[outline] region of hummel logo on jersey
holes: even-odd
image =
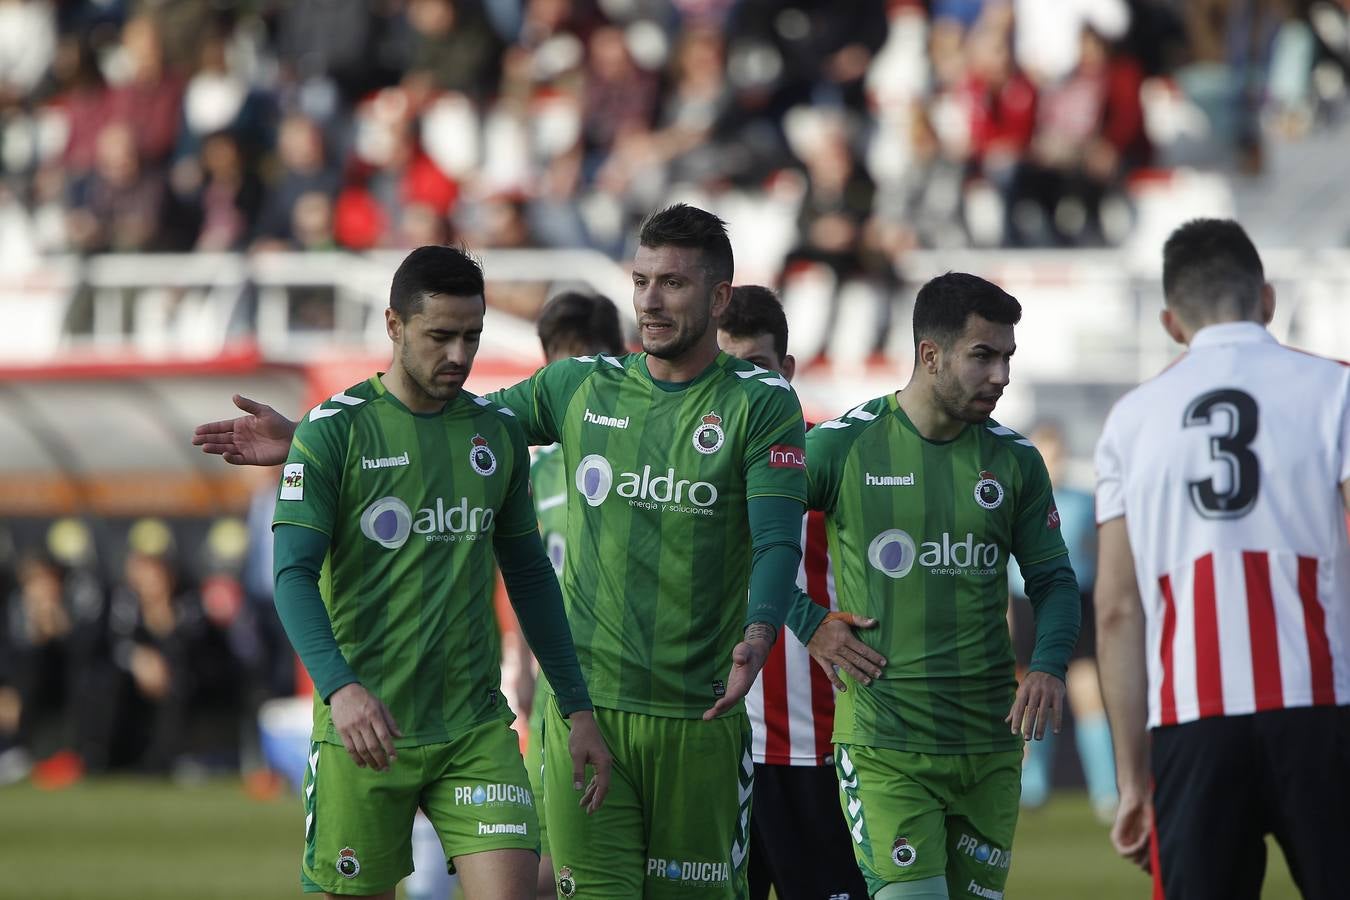
[[[408,452],[404,451],[401,455],[388,457],[371,458],[361,457],[361,466],[363,470],[378,469],[396,467],[401,467],[410,465],[410,457]]]
[[[975,897],[985,898],[985,900],[1003,900],[1004,893],[995,889],[983,887],[972,879],[967,887],[967,891]]]
[[[489,531],[493,523],[494,510],[490,508],[470,507],[468,499],[462,496],[456,505],[447,507],[443,498],[436,498],[435,506],[419,509],[415,516],[404,501],[396,497],[388,496],[372,502],[361,515],[360,528],[364,535],[387,549],[397,550],[406,543],[411,534],[424,535],[428,542],[452,542],[478,540],[481,535]]]
[[[912,472],[905,475],[875,475],[871,473],[865,473],[865,482],[866,486],[913,486],[916,484],[915,474]]]
[[[488,835],[511,834],[524,836],[528,834],[528,828],[525,822],[516,824],[508,823],[486,823],[479,821],[478,826],[478,832],[480,836]]]
[[[618,418],[609,416],[599,415],[586,408],[583,418],[586,422],[611,428],[622,429],[628,429],[630,422],[630,417]]]

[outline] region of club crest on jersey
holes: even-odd
[[[350,879],[354,878],[359,874],[361,866],[354,850],[350,846],[342,849],[339,853],[336,865],[337,871],[344,877]]]
[[[484,477],[492,475],[497,470],[497,461],[495,455],[488,445],[488,440],[480,434],[476,434],[471,440],[470,463],[475,472]]]
[[[992,472],[982,470],[974,490],[974,498],[979,505],[988,510],[996,509],[1002,504],[1005,494],[1005,490]]]
[[[559,869],[557,885],[559,893],[566,898],[570,898],[575,894],[576,888],[576,881],[569,866],[564,866]]]
[[[913,845],[904,837],[898,837],[893,845],[892,854],[892,859],[895,865],[902,868],[907,868],[917,860],[917,852]]]
[[[702,454],[709,455],[720,449],[725,439],[725,434],[721,426],[723,419],[711,410],[701,421],[694,431],[693,438],[693,444],[696,450]]]

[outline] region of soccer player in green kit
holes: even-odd
[[[297,427],[282,476],[274,522],[277,607],[289,636],[316,685],[313,743],[306,780],[306,841],[301,880],[306,892],[393,898],[395,884],[411,871],[410,830],[418,806],[432,822],[469,898],[525,898],[533,896],[539,836],[534,804],[500,687],[498,633],[492,601],[494,552],[526,636],[552,682],[558,710],[571,717],[567,777],[579,784],[587,762],[596,765],[596,776],[581,800],[591,812],[603,801],[609,757],[595,723],[552,571],[540,541],[530,497],[526,440],[512,413],[463,389],[482,331],[484,308],[482,271],[463,251],[426,246],[410,254],[394,276],[385,323],[396,352],[389,370],[351,387],[313,409]]]
[[[1060,729],[1067,661],[1078,633],[1080,605],[1044,463],[1030,442],[989,418],[1008,380],[1020,305],[1000,288],[972,275],[951,272],[927,283],[918,294],[914,312],[915,369],[904,390],[877,398],[811,430],[808,438],[809,506],[825,511],[840,609],[880,621],[862,638],[887,658],[886,672],[870,685],[853,685],[837,698],[834,737],[841,798],[860,867],[876,900],[1002,900],[1018,813],[1022,741]],[[1008,554],[1019,560],[1036,617],[1037,641],[1028,676],[1017,686],[1006,616]]]
[[[566,292],[550,298],[542,307],[536,323],[537,332],[547,363],[559,362],[574,356],[605,354],[621,357],[625,352],[618,312],[613,302],[602,296],[577,292]],[[556,574],[561,578],[566,555],[566,534],[568,479],[561,447],[556,444],[536,450],[530,473],[536,512],[545,548]],[[525,756],[525,763],[539,814],[541,850],[538,897],[552,897],[556,894],[547,825],[542,777],[542,726],[549,695],[547,682],[541,672],[533,688],[521,692],[522,699],[531,697],[529,709],[529,735]],[[523,673],[533,673],[533,668],[526,658]]]
[[[557,362],[491,399],[514,412],[532,444],[561,443],[568,483],[567,548],[563,585],[567,614],[602,732],[616,760],[605,808],[590,817],[555,799],[569,783],[564,748],[569,729],[556,698],[549,702],[543,729],[550,842],[560,895],[601,897],[737,897],[743,895],[752,771],[748,722],[741,704],[783,622],[800,557],[799,532],[806,487],[803,464],[804,426],[797,397],[782,377],[723,354],[717,348],[715,323],[730,296],[733,261],[723,222],[707,212],[680,205],[652,214],[643,226],[633,267],[634,301],[644,353],[621,357],[593,356]],[[236,397],[248,416],[198,427],[194,442],[234,463],[267,464],[289,423],[269,407]],[[819,661],[862,668],[864,683],[880,671],[880,660],[840,621],[822,623],[826,611],[805,599],[792,606],[789,624]]]

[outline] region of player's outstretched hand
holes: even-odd
[[[1147,795],[1122,790],[1111,834],[1112,844],[1121,857],[1133,862],[1147,873],[1151,872],[1150,846],[1152,815],[1151,802]]]
[[[236,394],[232,399],[235,405],[247,414],[230,420],[224,420],[198,425],[194,431],[192,443],[208,454],[220,455],[229,464],[264,466],[283,464],[286,460],[296,425],[267,404]]]
[[[332,722],[347,751],[357,765],[387,772],[391,762],[397,755],[393,741],[394,737],[402,737],[402,733],[387,707],[360,684],[354,682],[343,686],[332,694],[329,700]]]
[[[753,624],[746,629],[746,639],[733,647],[732,666],[726,680],[725,693],[701,716],[706,722],[734,708],[739,701],[746,696],[767,659],[775,636],[771,625]]]
[[[876,626],[877,620],[845,612],[830,612],[807,643],[807,649],[837,690],[845,693],[848,689],[837,671],[841,669],[856,681],[866,685],[879,676],[887,661],[883,656],[860,640],[854,632],[853,628],[871,628]]]
[[[612,764],[612,758],[591,711],[575,711],[569,715],[570,730],[568,748],[572,761],[574,790],[581,792],[580,804],[590,815],[601,807],[609,788]],[[584,782],[586,765],[593,766],[594,773],[589,783]]]
[[[1060,734],[1066,691],[1064,680],[1048,673],[1033,671],[1026,674],[1018,688],[1012,708],[1004,721],[1009,724],[1012,734],[1020,734],[1024,740],[1043,740],[1047,725],[1052,725],[1053,733]]]

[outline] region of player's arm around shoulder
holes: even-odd
[[[517,417],[530,445],[547,445],[561,440],[564,415],[571,398],[587,379],[598,374],[622,376],[628,357],[584,356],[560,360],[543,366],[529,377],[507,388],[489,394],[487,398]]]

